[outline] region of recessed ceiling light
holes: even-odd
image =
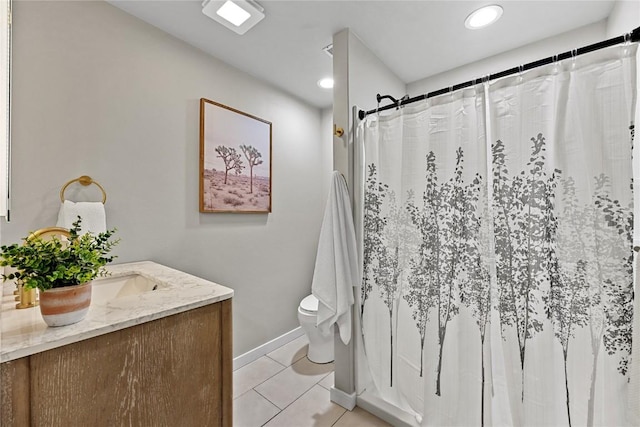
[[[246,11],[231,1],[227,1],[217,10],[216,14],[230,22],[237,27],[243,24],[246,20],[250,18],[251,14]]]
[[[479,9],[473,12],[466,18],[465,22],[465,26],[470,29],[477,29],[485,27],[492,24],[498,20],[502,16],[503,10],[502,6],[497,5],[491,5]]]
[[[333,88],[334,82],[333,78],[331,78],[327,77],[322,79],[317,82],[318,86],[324,89],[329,89]]]
[[[202,4],[202,13],[218,22],[236,33],[241,35],[245,33],[265,17],[263,8],[253,0],[205,0]]]

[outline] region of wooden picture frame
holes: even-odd
[[[199,206],[202,213],[216,212],[239,213],[270,213],[272,196],[271,172],[272,146],[272,123],[268,121],[213,101],[201,97],[200,104],[200,177]]]

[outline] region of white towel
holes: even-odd
[[[74,202],[65,200],[60,209],[58,217],[57,226],[70,229],[79,215],[81,218],[81,234],[88,232],[95,234],[101,233],[106,231],[106,216],[103,202]]]
[[[334,171],[328,200],[321,229],[312,286],[312,293],[319,301],[317,317],[317,325],[321,333],[325,335],[329,334],[334,323],[338,325],[340,336],[345,345],[349,342],[351,335],[351,307],[354,302],[353,287],[359,285],[359,271],[355,233],[349,195],[345,180],[339,172]]]

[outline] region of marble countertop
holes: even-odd
[[[233,297],[233,290],[217,284],[153,262],[146,261],[132,263],[111,265],[106,268],[111,274],[108,278],[94,280],[94,293],[89,311],[85,319],[76,324],[60,327],[49,327],[44,323],[38,307],[17,310],[12,292],[14,285],[8,282],[3,286],[11,288],[2,293],[2,306],[0,314],[0,362],[8,361],[136,325],[225,300]],[[101,285],[100,281],[105,280],[103,285],[114,278],[131,275],[137,274],[159,284],[158,288],[151,292],[108,299],[96,298],[95,288]]]

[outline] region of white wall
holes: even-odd
[[[333,67],[334,77],[333,122],[346,131],[342,138],[333,137],[333,166],[346,177],[351,191],[358,186],[358,181],[354,182],[354,153],[352,129],[352,122],[359,120],[351,115],[351,109],[354,105],[361,109],[371,109],[377,104],[376,93],[389,94],[400,97],[405,93],[405,84],[348,29],[344,29],[333,36]],[[344,346],[336,334],[335,345],[335,388],[348,394],[355,392],[354,363],[354,339],[348,346]],[[332,399],[336,400],[332,391]]]
[[[333,108],[327,108],[322,111],[321,137],[322,155],[321,159],[322,163],[322,170],[328,170],[333,171],[333,136],[332,138],[333,130]],[[329,189],[331,181],[328,177],[326,180],[323,180],[323,190],[322,192],[325,198],[328,196]]]
[[[406,93],[406,84],[399,78],[383,63],[375,55],[355,34],[351,32],[349,40],[349,102],[351,106],[355,105],[362,110],[374,109],[377,105],[376,94],[379,93],[383,95],[387,94],[399,99]],[[385,104],[389,101],[382,101]]]
[[[420,95],[458,84],[490,74],[495,73],[557,54],[604,40],[606,36],[606,20],[598,22],[515,49],[475,62],[408,84],[407,91],[412,96]]]
[[[109,227],[117,227],[122,241],[117,249],[118,261],[152,260],[234,288],[234,355],[241,354],[297,327],[296,309],[300,300],[309,293],[321,218],[324,205],[324,184],[329,178],[327,149],[322,147],[320,111],[221,62],[102,1],[80,2],[14,2],[13,111],[13,177],[11,223],[2,223],[2,242],[16,242],[30,230],[55,224],[61,186],[70,179],[87,173],[103,185],[109,195],[106,207]],[[199,98],[207,98],[273,122],[273,212],[269,214],[199,214],[198,209],[199,140]]]
[[[358,117],[351,117],[351,110],[353,106],[366,110],[373,108],[377,105],[376,93],[389,94],[395,97],[400,97],[404,95],[406,86],[382,61],[373,54],[355,34],[348,29],[344,29],[333,37],[334,55],[333,64],[335,85],[334,90],[333,109],[334,123],[344,128],[346,134],[341,138],[334,138],[334,146],[333,155],[335,168],[343,173],[351,186],[352,176],[352,152],[349,145],[352,140],[351,134],[353,122]]]
[[[612,38],[627,33],[640,26],[640,0],[617,0],[609,16],[607,23],[607,38]]]

